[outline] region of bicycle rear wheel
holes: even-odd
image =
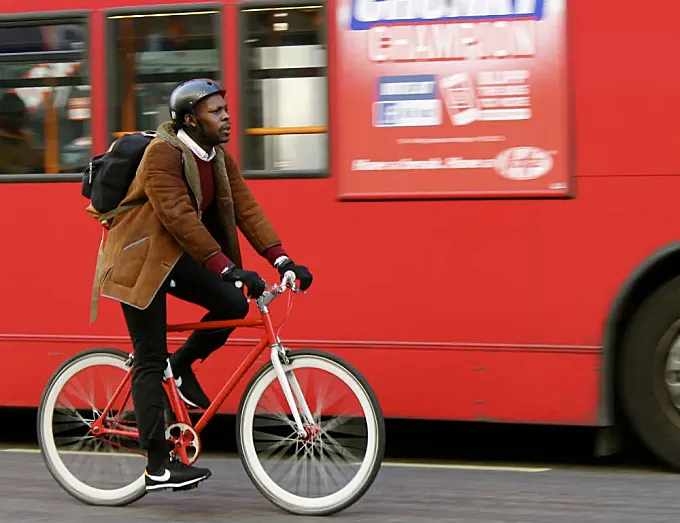
[[[237,445],[244,468],[258,490],[270,501],[284,510],[299,515],[329,515],[345,509],[361,498],[370,487],[378,473],[384,456],[385,432],[383,416],[375,394],[367,382],[354,367],[337,356],[319,351],[297,351],[289,354],[289,364],[283,365],[288,381],[294,390],[297,383],[313,420],[311,424],[304,415],[305,409],[298,400],[297,405],[307,432],[305,437],[300,436],[273,365],[269,363],[259,370],[248,385],[240,404],[237,416]]]
[[[55,480],[71,495],[83,502],[95,505],[119,506],[132,503],[146,494],[143,474],[146,463],[145,453],[140,449],[138,439],[111,435],[96,436],[90,429],[91,424],[99,418],[129,370],[126,362],[129,354],[117,349],[92,349],[78,354],[64,362],[55,372],[46,386],[41,399],[37,422],[38,441],[44,461]],[[129,379],[105,420],[107,427],[120,430],[136,428],[136,422],[130,389]],[[84,478],[83,468],[90,469],[91,474]]]

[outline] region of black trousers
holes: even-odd
[[[122,303],[123,312],[134,348],[134,361],[132,381],[132,393],[142,449],[148,449],[151,441],[164,441],[164,393],[162,382],[168,356],[166,333],[167,314],[166,299],[169,294],[207,309],[208,313],[202,319],[206,321],[244,318],[248,312],[248,303],[242,290],[221,280],[218,276],[203,267],[188,254],[184,254],[180,259],[149,306],[144,311]],[[194,332],[173,356],[173,366],[189,366],[198,359],[204,359],[224,344],[233,329]]]

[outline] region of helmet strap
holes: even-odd
[[[205,136],[205,130],[202,124],[198,118],[196,117],[197,124],[197,128],[201,136]]]
[[[204,127],[198,118],[195,114],[196,113],[192,113],[194,116],[196,120],[196,125],[194,126],[190,126],[184,122],[184,124],[185,130],[190,129],[194,132],[197,132],[201,137],[205,137],[205,131]]]

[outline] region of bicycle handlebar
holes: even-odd
[[[267,285],[267,289],[265,290],[265,294],[270,294],[277,295],[281,294],[285,292],[286,288],[290,288],[294,292],[300,292],[300,289],[295,285],[296,276],[294,272],[289,270],[285,272],[280,284],[276,284],[272,286]]]
[[[285,272],[281,280],[281,283],[272,285],[266,284],[266,288],[262,296],[257,299],[258,304],[265,306],[272,302],[277,297],[284,292],[288,288],[290,288],[292,292],[296,293],[303,292],[295,285],[296,276],[294,272],[289,270]],[[234,284],[238,288],[242,288],[244,283],[238,279]]]

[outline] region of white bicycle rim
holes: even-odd
[[[85,356],[81,359],[75,361],[63,370],[52,384],[49,391],[44,400],[42,415],[40,422],[42,441],[41,451],[51,466],[52,471],[61,478],[63,486],[76,497],[86,502],[98,504],[115,504],[127,499],[139,496],[145,492],[145,485],[143,473],[133,482],[123,487],[115,489],[99,489],[91,486],[75,477],[67,467],[59,455],[56,445],[53,430],[53,419],[54,407],[65,384],[77,373],[87,368],[95,366],[112,366],[127,371],[125,360],[112,354],[100,353]]]
[[[306,355],[292,356],[290,365],[285,366],[286,370],[304,368],[311,368],[325,371],[335,376],[348,386],[360,403],[367,424],[367,445],[363,460],[355,476],[342,489],[326,496],[315,498],[309,498],[296,495],[280,487],[267,473],[258,458],[253,437],[253,421],[256,407],[263,393],[276,378],[275,369],[271,367],[261,375],[251,388],[243,405],[241,435],[241,440],[244,458],[256,482],[273,498],[277,499],[281,504],[298,513],[317,513],[326,512],[344,504],[360,492],[371,475],[378,457],[379,441],[378,421],[368,393],[357,379],[341,365],[322,356]]]

